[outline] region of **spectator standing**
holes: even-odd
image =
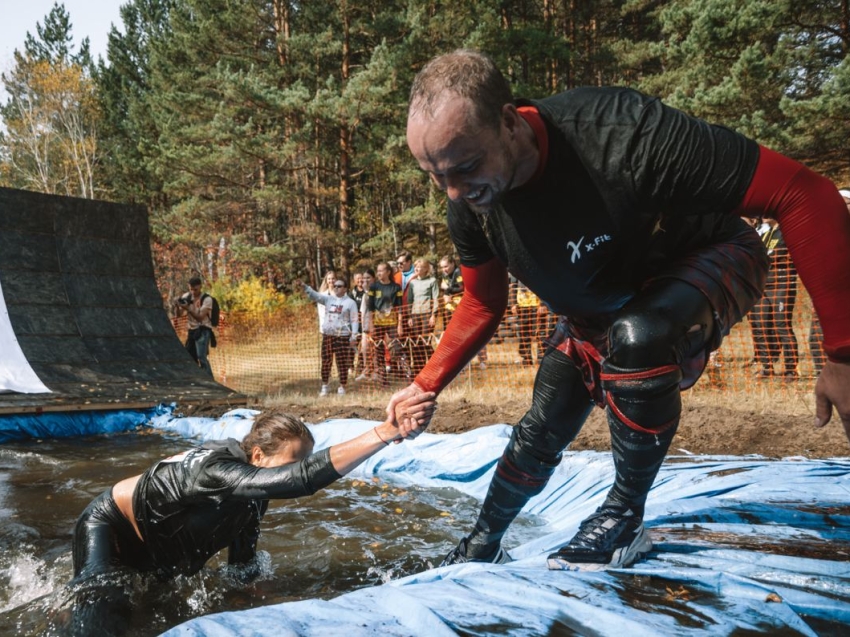
[[[412,255],[407,249],[399,252],[397,258],[392,264],[390,277],[400,287],[402,296],[402,305],[400,310],[401,316],[401,321],[398,328],[398,338],[401,339],[406,335],[406,304],[407,300],[406,293],[409,282],[415,275]],[[394,364],[400,362],[399,358],[393,359],[391,350],[387,349],[384,353],[386,366],[392,368]]]
[[[354,283],[348,291],[348,295],[354,300],[354,303],[357,307],[357,312],[360,319],[360,333],[357,338],[362,339],[364,334],[366,333],[366,329],[363,325],[363,312],[360,307],[363,303],[363,297],[367,295],[363,287],[363,272],[355,272],[352,279]],[[355,375],[363,364],[362,357],[360,354],[360,346],[359,341],[355,349],[353,368],[349,371],[351,375]]]
[[[187,315],[188,331],[185,347],[197,365],[213,376],[208,357],[210,345],[214,337],[211,319],[213,304],[213,298],[202,291],[202,279],[196,276],[189,279],[189,292],[179,297],[175,306],[175,314],[178,316]]]
[[[360,373],[354,381],[375,380],[380,380],[376,358],[374,335],[374,312],[369,309],[369,291],[374,284],[376,277],[375,272],[371,269],[367,269],[362,274],[362,283],[364,294],[359,307],[360,311],[362,336],[361,337],[359,352],[361,362]]]
[[[763,296],[749,314],[754,344],[755,361],[758,368],[756,373],[759,378],[769,378],[775,374],[774,365],[782,355],[784,366],[782,377],[788,381],[798,378],[798,346],[792,323],[797,291],[797,274],[784,241],[778,224],[772,220],[767,220],[757,226],[757,231],[765,246],[770,260],[770,268]]]
[[[408,326],[407,337],[410,344],[412,370],[414,374],[418,373],[423,367],[433,352],[431,339],[436,323],[439,306],[440,291],[438,283],[432,272],[431,264],[426,259],[417,259],[414,265],[415,276],[409,281],[407,289],[407,316]]]
[[[349,291],[349,295],[355,302],[359,315],[359,320],[361,332],[360,336],[361,340],[366,332],[363,320],[362,307],[363,300],[365,296],[365,291],[363,287],[363,274],[360,272],[356,272],[353,277],[354,284]],[[352,372],[356,374],[358,370],[362,367],[362,356],[359,344],[355,349],[355,354]]]
[[[530,366],[536,364],[532,345],[540,338],[546,338],[539,335],[540,311],[540,302],[538,297],[525,285],[515,278],[511,276],[511,313],[516,317],[518,332],[518,350],[521,364]],[[542,346],[538,345],[537,359],[542,358],[543,352]]]
[[[318,291],[321,294],[327,295],[332,293],[334,283],[337,277],[334,270],[328,270],[325,274],[320,284]],[[320,331],[321,331],[324,322],[326,307],[321,304],[316,304]]]
[[[439,263],[441,274],[440,284],[441,298],[441,310],[443,322],[443,330],[447,327],[456,308],[462,297],[464,288],[461,270],[456,264],[453,257],[449,255],[445,255],[441,259]]]
[[[402,291],[400,285],[391,279],[391,269],[388,262],[380,262],[377,267],[377,280],[369,287],[367,309],[371,313],[372,329],[371,337],[374,344],[380,379],[383,385],[388,384],[387,373],[391,368],[393,361],[403,362],[403,367],[408,368],[399,340],[399,335],[402,331]]]
[[[340,395],[345,394],[349,370],[353,362],[354,349],[356,345],[359,328],[359,316],[356,304],[347,293],[346,283],[341,279],[336,279],[332,286],[333,294],[323,294],[315,291],[308,285],[298,281],[310,299],[325,308],[325,318],[321,328],[321,383],[320,396],[327,396],[331,369],[335,360],[340,383],[337,391]]]

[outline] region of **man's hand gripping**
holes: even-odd
[[[428,427],[436,409],[436,394],[432,392],[427,392],[414,382],[407,387],[393,394],[386,409],[388,420],[396,425],[401,438],[415,438]]]

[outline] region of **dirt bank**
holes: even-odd
[[[814,415],[787,415],[732,409],[725,406],[703,405],[686,402],[681,423],[671,453],[747,455],[757,454],[769,457],[801,456],[819,458],[850,455],[850,445],[837,417],[824,429],[814,429]],[[497,423],[516,423],[528,407],[528,401],[504,401],[497,405],[484,405],[460,400],[441,400],[438,412],[428,431],[436,433],[454,433]],[[354,395],[320,400],[288,400],[284,397],[267,403],[285,409],[314,424],[328,419],[347,418],[383,419],[384,413],[378,400],[371,401],[369,407],[359,403]],[[603,411],[595,409],[571,449],[576,450],[610,450],[609,435]]]

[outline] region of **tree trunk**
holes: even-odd
[[[286,66],[288,59],[288,42],[290,38],[290,6],[288,0],[274,0],[273,6],[275,30],[277,35],[276,45],[279,66]]]
[[[339,263],[340,267],[347,276],[350,268],[349,251],[350,211],[351,165],[351,134],[347,125],[341,124],[339,134],[339,148],[340,152],[339,161],[339,217],[338,224],[341,240],[340,259]],[[342,12],[343,30],[341,72],[343,91],[350,78],[351,51],[350,46],[350,19],[347,8],[347,2],[343,2],[341,6]]]

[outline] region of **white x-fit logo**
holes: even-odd
[[[574,263],[581,258],[580,246],[584,240],[584,235],[577,242],[569,241],[566,245],[567,249],[572,249],[571,263]]]
[[[598,247],[599,247],[613,240],[609,234],[604,234],[596,237],[583,245],[584,249],[584,252],[589,253]],[[582,245],[586,236],[582,236],[577,242],[570,241],[566,243],[566,248],[572,250],[571,257],[571,263],[574,263],[582,257]]]

